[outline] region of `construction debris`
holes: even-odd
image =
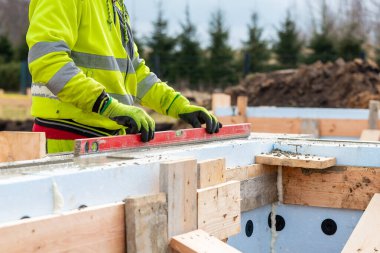
[[[226,93],[231,95],[233,105],[236,101],[237,96],[244,95],[248,95],[250,106],[307,107],[353,108],[368,108],[368,104],[370,100],[380,100],[380,70],[378,66],[375,62],[357,59],[351,62],[346,62],[339,58],[335,63],[329,62],[325,64],[320,62],[307,66],[302,66],[296,70],[278,71],[266,74],[262,73],[249,75],[237,86],[226,89]]]

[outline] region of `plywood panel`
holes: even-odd
[[[88,208],[80,211],[76,211],[65,214],[21,221],[6,225],[0,226],[0,252],[14,253],[57,252],[97,252],[124,253],[126,248],[125,243],[125,216],[124,203],[120,203],[112,205],[94,208]]]
[[[46,156],[46,142],[45,133],[22,132],[18,132],[0,131],[0,145],[1,149],[0,156],[0,162],[7,162],[27,160],[38,159]]]
[[[229,181],[229,182],[217,185],[212,187],[200,189],[198,191],[198,228],[203,230],[220,239],[225,239],[240,232],[240,222],[241,218],[240,201],[240,181]]]
[[[372,168],[344,167],[334,167],[324,170],[312,170],[308,169],[284,167],[283,174],[284,204],[289,204],[335,208],[341,208],[361,210],[365,210],[368,204],[375,193],[380,192],[380,170]]]
[[[167,193],[168,211],[168,238],[194,230],[197,228],[197,213],[194,211],[197,210],[197,161],[194,159],[189,159],[185,160],[162,163],[160,169],[160,191]]]
[[[379,213],[380,207],[380,194],[375,194],[350,237],[342,252],[343,253],[371,252],[378,252],[380,249],[380,241],[379,237],[380,231],[380,217]]]
[[[167,211],[166,194],[162,193],[154,195],[136,197],[132,197],[125,200],[126,222],[127,253],[166,253],[168,244],[167,229],[168,225],[167,218]]]
[[[219,159],[215,159],[203,161],[198,163],[198,188],[203,188],[223,183],[226,181],[225,174],[225,161],[224,157]]]
[[[176,252],[181,253],[238,253],[241,252],[205,232],[201,230],[197,230],[192,232],[174,237],[172,239],[170,243],[171,248]]]

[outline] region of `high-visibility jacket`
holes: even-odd
[[[121,18],[123,6],[110,0],[31,0],[29,12],[30,26],[27,35],[27,42],[30,49],[28,60],[33,81],[32,88],[32,115],[39,118],[50,119],[69,119],[80,124],[113,130],[121,129],[122,127],[113,121],[91,111],[95,102],[103,91],[124,104],[131,105],[137,103],[152,109],[162,114],[167,114],[170,106],[178,95],[174,90],[165,83],[160,81],[155,74],[151,72],[140,57],[136,46],[133,42],[133,38],[129,22],[125,25]],[[127,37],[121,30],[127,28]]]

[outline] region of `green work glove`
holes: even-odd
[[[220,128],[222,128],[222,124],[218,121],[216,117],[203,107],[198,106],[190,105],[189,101],[183,96],[179,95],[175,100],[171,106],[168,111],[168,115],[173,116],[171,117],[179,118],[185,121],[190,124],[195,128],[200,128],[202,124],[206,124],[206,132],[210,134],[218,133]]]
[[[127,127],[127,134],[134,134],[141,133],[141,140],[144,142],[148,142],[154,138],[155,124],[154,120],[142,109],[138,108],[139,107],[125,105],[110,97],[110,98],[104,106],[100,114],[111,119],[115,121],[120,125]]]

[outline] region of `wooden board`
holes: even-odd
[[[380,212],[379,214],[380,206],[380,194],[375,194],[368,206],[350,237],[342,252],[343,253],[372,252],[378,252],[380,249]]]
[[[365,210],[367,206],[374,194],[380,192],[380,170],[373,168],[345,167],[334,167],[323,170],[314,170],[298,168],[283,167],[283,182],[284,204],[304,205],[308,206]]]
[[[138,253],[142,252],[147,253],[166,253],[168,244],[167,229],[168,225],[167,218],[167,211],[166,194],[164,193],[154,195],[137,197],[132,197],[125,200],[126,228],[127,250],[128,253]]]
[[[189,233],[173,237],[171,240],[170,245],[172,249],[179,253],[237,253],[241,252],[234,248],[201,230],[197,230]]]
[[[79,211],[75,211],[62,215],[57,215],[35,219],[23,220],[10,224],[0,226],[0,252],[14,253],[57,252],[97,252],[124,253],[126,248],[125,243],[125,210],[123,202],[107,206],[92,208],[87,208]]]
[[[219,116],[217,117],[220,122],[224,125],[237,124],[239,124],[247,122],[246,117],[244,116],[240,116],[240,115],[238,116]]]
[[[277,173],[269,174],[253,178],[241,181],[241,187],[240,191],[241,199],[241,212],[251,211],[252,210],[278,201],[277,184]]]
[[[252,124],[252,132],[277,133],[298,134],[302,133],[301,132],[301,127],[300,129],[301,119],[276,118],[248,118],[247,121]]]
[[[251,165],[234,168],[230,168],[226,169],[225,174],[226,179],[227,181],[234,180],[241,181],[256,177],[262,176],[270,174],[277,173],[277,167],[275,166],[266,165],[258,164],[253,164]]]
[[[0,131],[0,145],[1,149],[0,156],[0,162],[10,162],[17,161],[38,159],[42,158],[46,156],[46,142],[45,133],[20,132],[16,132]]]
[[[377,122],[379,121],[378,112],[379,114],[380,105],[380,101],[372,100],[369,103],[369,111],[368,128],[371,129],[378,129],[378,125]]]
[[[213,94],[212,95],[212,111],[214,111],[218,108],[229,108],[231,105],[231,96],[223,93],[215,93]]]
[[[319,132],[320,136],[325,137],[334,137],[338,136],[353,137],[359,137],[364,129],[368,129],[368,121],[366,120],[335,119],[318,119],[319,128]],[[302,134],[302,129],[301,124],[302,120],[297,118],[248,118],[247,121],[248,123],[252,123],[252,131],[257,132],[272,133]],[[241,123],[246,122],[242,119],[238,119],[233,118],[235,123]],[[228,117],[222,117],[222,119],[229,122]],[[380,128],[380,121],[378,121],[378,128]]]
[[[240,232],[240,222],[241,218],[240,203],[240,181],[229,181],[229,182],[217,185],[212,187],[200,189],[198,191],[198,228],[203,230],[212,235],[220,239],[225,239]]]
[[[365,129],[362,133],[360,139],[360,141],[380,141],[380,130]]]
[[[168,211],[168,238],[194,230],[197,228],[197,214],[195,210],[197,210],[197,161],[193,159],[188,159],[186,160],[162,163],[160,169],[160,191],[167,193]]]
[[[215,185],[226,182],[226,179],[224,174],[225,172],[225,161],[224,157],[219,159],[215,159],[203,161],[198,163],[197,167],[198,171],[198,188],[203,188]]]
[[[242,116],[246,117],[247,111],[248,101],[248,97],[246,96],[238,96],[237,99],[237,105],[238,111],[240,116]]]
[[[321,157],[310,155],[301,155],[288,153],[280,151],[274,151],[273,153],[267,154],[256,155],[255,162],[259,164],[274,165],[281,166],[298,167],[314,169],[325,169],[336,165],[336,157]]]

